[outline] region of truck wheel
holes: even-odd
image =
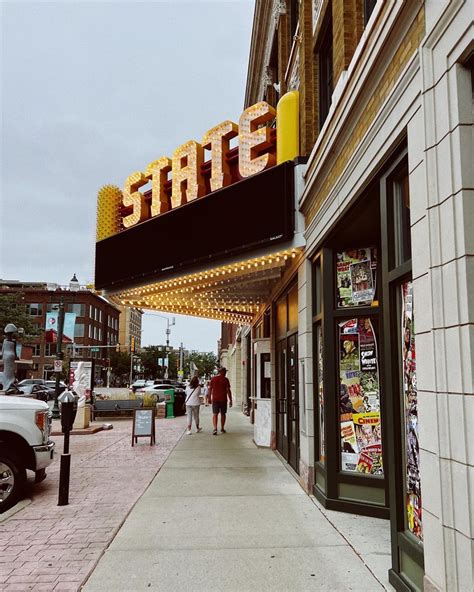
[[[0,450],[0,513],[4,512],[17,503],[23,493],[26,483],[26,471],[24,466],[18,459],[6,452]]]

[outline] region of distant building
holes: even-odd
[[[33,348],[31,365],[23,378],[28,377],[49,379],[53,377],[53,366],[56,353],[56,343],[49,340],[46,329],[46,314],[58,308],[60,302],[64,301],[65,313],[76,313],[73,342],[74,348],[69,349],[71,357],[95,359],[95,377],[104,379],[108,362],[108,354],[119,341],[119,326],[120,310],[101,296],[76,281],[67,286],[40,282],[23,282],[16,280],[0,280],[0,295],[16,293],[21,293],[27,313],[39,331],[38,335],[24,340],[25,344]],[[102,347],[108,345],[112,348]],[[63,343],[68,343],[66,338]]]
[[[122,351],[129,351],[129,347],[131,343],[131,338],[135,337],[135,350],[136,352],[140,351],[141,347],[142,319],[143,313],[142,309],[120,305],[116,307],[121,311],[119,326],[119,341]]]

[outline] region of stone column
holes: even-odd
[[[474,179],[472,73],[463,63],[473,36],[467,25],[472,19],[472,2],[428,0],[425,4],[427,32],[421,48],[422,106],[408,126],[414,292],[419,413],[421,483],[425,563],[425,591],[473,590],[474,480],[474,392],[473,369],[474,339]]]

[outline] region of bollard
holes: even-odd
[[[77,396],[71,391],[65,391],[58,399],[61,404],[61,426],[64,437],[63,453],[60,460],[60,472],[59,485],[58,506],[68,505],[70,476],[70,469],[71,459],[69,451],[70,432],[72,429],[77,410]]]

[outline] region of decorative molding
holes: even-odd
[[[312,21],[312,27],[313,35],[315,34],[316,28],[320,15],[323,2],[323,0],[313,0]]]
[[[294,90],[298,90],[300,86],[300,51],[299,46],[294,56],[293,64],[292,62],[289,78],[287,84],[287,90],[290,91]]]

